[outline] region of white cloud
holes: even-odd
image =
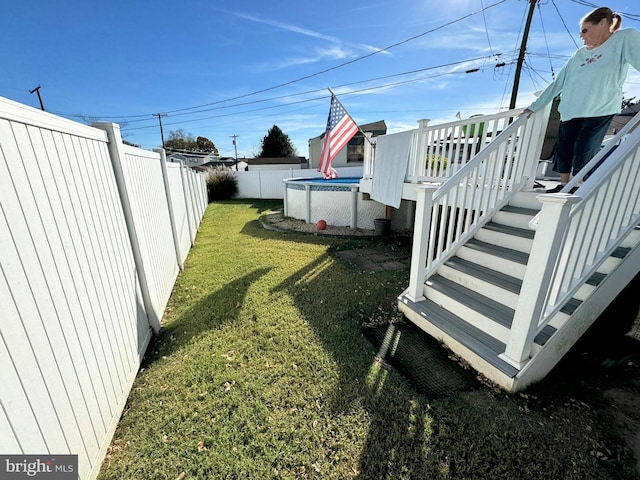
[[[269,25],[279,29],[327,41],[333,43],[370,52],[382,51],[380,53],[389,53],[379,48],[366,44],[346,42],[337,37],[327,35],[308,29],[293,25],[280,22],[273,20],[258,18],[251,15],[240,13],[235,13],[235,15],[246,20]]]

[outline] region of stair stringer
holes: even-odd
[[[640,271],[640,243],[629,252],[615,270],[609,273],[595,290],[591,294],[573,313],[565,325],[559,328],[554,334],[536,353],[517,374],[513,383],[513,391],[517,392],[544,378],[555,366],[620,293]]]

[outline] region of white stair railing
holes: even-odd
[[[434,206],[425,210],[424,216],[416,215],[414,232],[423,232],[425,222],[430,224],[428,241],[414,241],[409,288],[405,294],[416,301],[423,297],[424,282],[449,258],[490,219],[494,212],[500,209],[522,188],[533,184],[546,129],[549,112],[548,108],[529,117],[521,116],[488,145],[483,148],[473,159],[462,166],[425,201]],[[419,198],[425,197],[425,192],[421,191]]]
[[[606,160],[603,166],[594,171],[579,189],[580,195],[548,194],[540,196],[543,206],[539,219],[538,226],[505,353],[504,359],[517,366],[522,366],[530,357],[533,339],[575,294],[640,222],[640,128],[636,128]],[[577,176],[582,179],[593,165],[587,165]]]

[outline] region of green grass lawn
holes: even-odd
[[[443,398],[430,398],[415,391],[406,379],[383,362],[376,361],[376,350],[362,334],[363,323],[397,318],[396,297],[408,284],[408,269],[366,273],[352,267],[337,256],[339,250],[376,246],[394,248],[394,239],[350,239],[263,230],[258,219],[269,208],[281,206],[281,202],[255,201],[229,201],[209,204],[193,248],[175,286],[164,319],[166,331],[151,344],[100,473],[99,479],[268,479],[272,478],[361,479],[637,479],[633,457],[601,408],[602,396],[583,382],[576,381],[577,389],[569,390],[565,376],[550,380],[527,394],[510,395],[485,385]]]

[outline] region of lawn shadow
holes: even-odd
[[[396,300],[398,286],[388,287],[391,278],[404,280],[407,271],[362,272],[330,253],[320,257],[288,278],[273,290],[286,291],[294,300],[301,314],[313,329],[317,337],[339,367],[339,387],[330,395],[329,404],[333,416],[338,417],[357,406],[365,406],[369,420],[367,434],[358,463],[358,478],[407,478],[407,472],[411,472],[411,478],[429,478],[434,471],[429,455],[430,402],[434,399],[473,389],[479,385],[470,373],[448,358],[447,352],[436,342],[428,339],[409,324],[388,324],[362,329],[363,321],[376,314],[390,319],[397,317]],[[365,283],[371,285],[370,300],[365,306],[348,281],[358,275],[366,275]],[[403,377],[393,370],[411,357],[415,363],[408,362],[414,375]],[[337,282],[348,282],[340,295],[333,295],[326,287]],[[406,380],[417,389],[407,388]]]
[[[260,268],[227,284],[222,288],[201,298],[175,318],[167,323],[161,334],[155,337],[148,348],[143,361],[142,368],[147,366],[163,356],[168,356],[178,350],[183,348],[201,334],[236,320],[239,311],[238,306],[244,303],[244,299],[250,286],[269,272],[271,268]],[[174,290],[173,295],[189,295],[187,293]],[[218,312],[225,312],[224,316]],[[168,307],[171,308],[171,300]]]

